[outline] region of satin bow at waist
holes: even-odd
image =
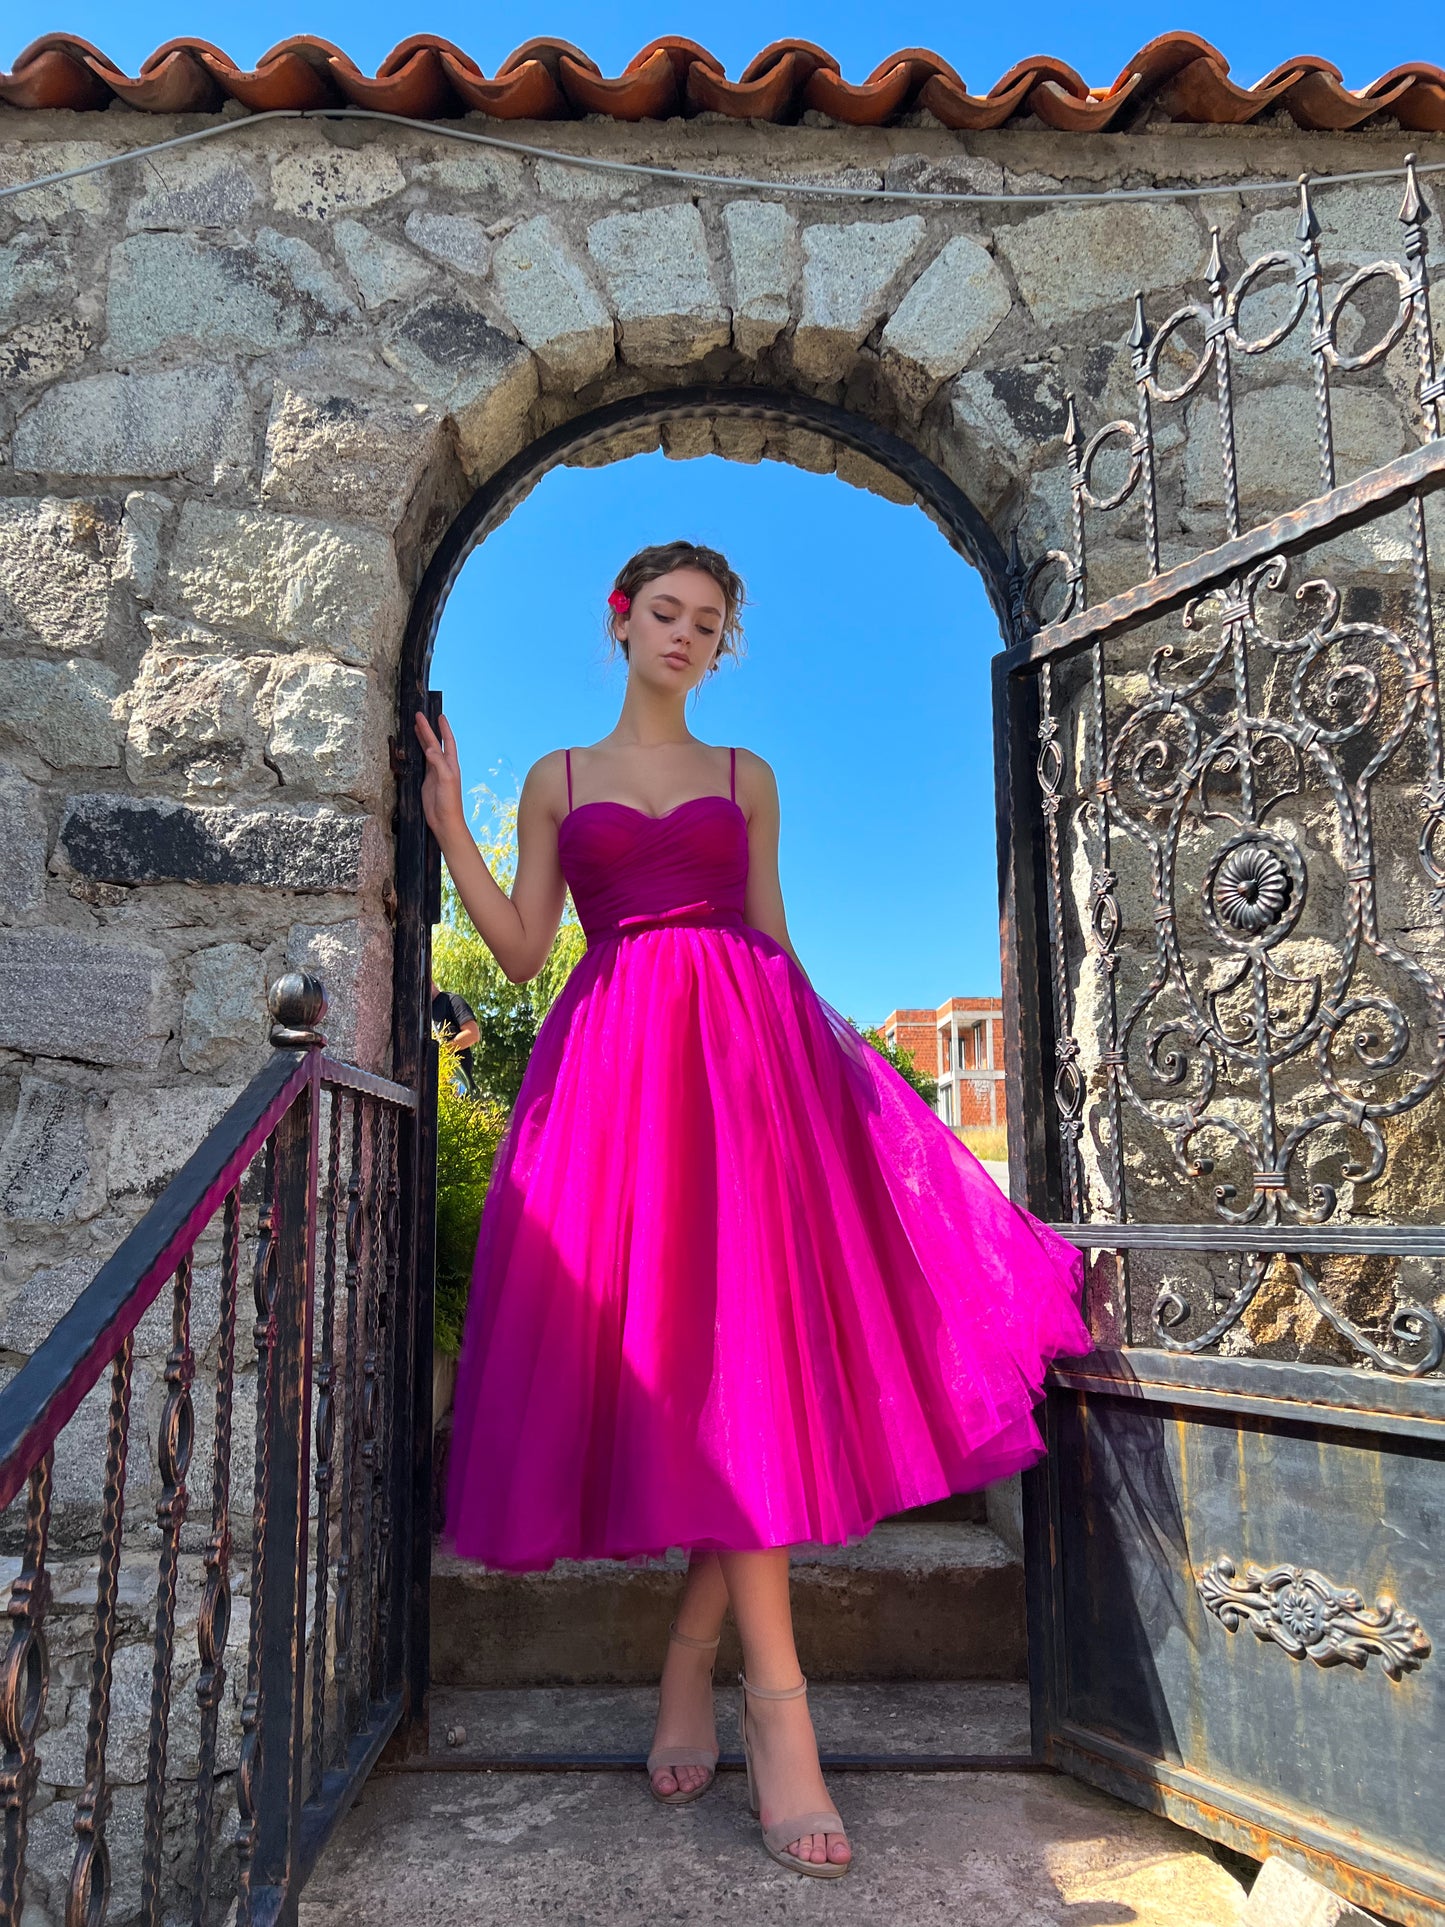
[[[641,930],[673,926],[699,925],[704,926],[740,926],[743,920],[741,911],[733,906],[718,904],[708,898],[654,912],[635,913],[587,933],[589,946],[600,940],[632,934]]]

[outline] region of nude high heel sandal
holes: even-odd
[[[654,1747],[647,1757],[646,1765],[649,1789],[659,1803],[675,1806],[688,1804],[700,1798],[714,1782],[718,1755],[717,1749],[669,1747]],[[651,1778],[657,1770],[675,1768],[680,1766],[699,1766],[708,1768],[708,1777],[696,1788],[689,1790],[680,1789],[670,1794],[659,1793]],[[717,1651],[721,1635],[707,1641],[677,1632],[675,1620],[669,1627],[669,1639],[688,1648]]]
[[[781,1865],[810,1877],[837,1878],[849,1871],[852,1861],[805,1861],[787,1851],[787,1844],[808,1834],[821,1833],[845,1834],[846,1830],[837,1811],[807,1813],[779,1821],[762,1828],[763,1843],[770,1856]],[[755,1787],[751,1746],[747,1717],[747,1698],[749,1694],[761,1699],[784,1700],[802,1697],[808,1688],[805,1676],[796,1687],[785,1689],[767,1689],[751,1685],[742,1673],[738,1676],[743,1689],[739,1711],[739,1727],[746,1768],[749,1803],[754,1814],[760,1814],[760,1801]]]

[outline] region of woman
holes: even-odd
[[[687,1547],[689,1570],[663,1668],[649,1779],[655,1797],[675,1806],[700,1797],[715,1776],[712,1661],[729,1604],[745,1654],[741,1720],[751,1802],[772,1858],[815,1878],[846,1873],[852,1850],[824,1786],[791,1627],[788,1546],[858,1537],[881,1517],[1004,1477],[1043,1451],[1032,1412],[1050,1356],[1085,1350],[1078,1253],[1005,1199],[948,1126],[812,987],[789,940],[778,874],[779,801],[772,768],[752,752],[703,744],[687,728],[684,699],[738,647],[743,584],[720,553],[682,542],[642,550],[616,576],[609,625],[629,669],[617,726],[588,749],[552,751],[527,772],[518,809],[518,864],[510,897],[495,882],[467,830],[454,736],[415,718],[427,762],[423,804],[465,908],[511,981],[530,980],[549,953],[569,886],[589,944],[542,1025],[489,1183],[459,1366],[446,1530],[458,1553],[510,1570],[544,1568],[560,1557],[642,1560]]]

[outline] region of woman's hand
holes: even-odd
[[[440,735],[432,729],[424,714],[418,710],[415,717],[415,732],[426,759],[426,769],[422,790],[422,802],[427,824],[443,849],[467,829],[458,752],[452,730],[444,715],[439,717]]]

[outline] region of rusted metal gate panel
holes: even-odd
[[[1088,1251],[1095,1354],[1053,1374],[1045,1408],[1050,1457],[1027,1487],[1035,1745],[1053,1763],[1249,1852],[1284,1850],[1389,1919],[1445,1924],[1439,1790],[1445,1779],[1445,1380],[1440,1375],[1445,1282],[1445,794],[1431,562],[1440,542],[1445,454],[1426,262],[1426,204],[1407,164],[1399,260],[1370,263],[1327,292],[1320,223],[1303,187],[1295,242],[1228,278],[1216,238],[1205,297],[1150,331],[1140,302],[1130,345],[1136,413],[1085,439],[1069,406],[1072,545],[1015,568],[1016,643],[995,661],[1011,1117],[1014,1192]],[[1342,481],[1335,431],[1391,407],[1418,445],[1368,450],[1375,467]],[[1283,408],[1311,420],[1318,474],[1287,479]],[[1206,552],[1165,534],[1213,515],[1223,524]],[[1241,498],[1278,503],[1304,503],[1248,523]],[[1362,417],[1359,395],[1373,382],[1384,401]]]

